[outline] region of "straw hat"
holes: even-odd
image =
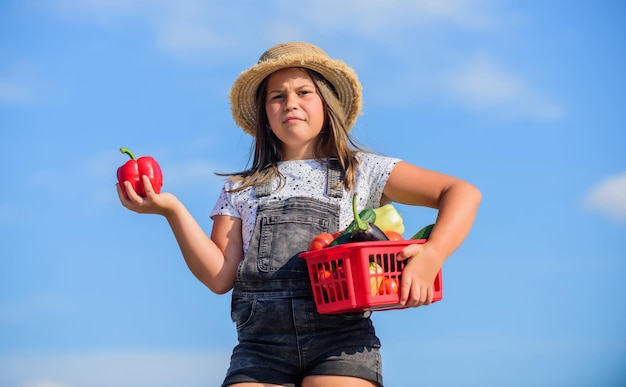
[[[321,49],[311,44],[302,42],[291,42],[279,44],[269,49],[261,55],[257,64],[241,73],[232,86],[229,97],[233,117],[237,125],[254,137],[256,128],[256,116],[257,112],[255,98],[258,89],[263,80],[272,73],[278,70],[291,67],[297,67],[310,69],[319,73],[331,83],[337,92],[340,101],[345,111],[347,128],[352,128],[361,110],[361,85],[354,70],[346,65],[343,61],[332,59]]]

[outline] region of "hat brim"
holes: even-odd
[[[321,57],[317,55],[300,55],[296,57],[283,57],[261,62],[241,73],[231,88],[229,98],[233,117],[237,125],[254,137],[257,124],[256,120],[257,112],[255,97],[258,89],[263,80],[272,73],[282,69],[296,67],[309,69],[318,72],[332,84],[338,94],[339,100],[345,111],[346,119],[346,126],[349,130],[354,125],[361,110],[362,98],[361,84],[354,70],[342,61]]]

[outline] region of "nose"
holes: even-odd
[[[285,97],[284,107],[285,111],[289,111],[297,108],[297,95],[294,93],[287,93]]]

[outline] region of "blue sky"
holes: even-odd
[[[425,308],[377,313],[373,315],[382,343],[387,386],[620,386],[626,383],[626,137],[626,7],[622,1],[388,1],[216,2],[193,0],[91,0],[7,1],[0,4],[0,119],[3,173],[0,208],[0,385],[10,387],[124,387],[215,386],[221,382],[236,335],[229,314],[229,296],[214,295],[192,277],[163,218],[133,214],[119,205],[114,186],[116,169],[127,160],[118,150],[122,146],[158,159],[164,172],[164,190],[177,194],[208,232],[212,226],[209,215],[223,181],[213,173],[241,170],[247,162],[250,140],[232,122],[227,96],[231,82],[267,48],[281,41],[308,40],[355,67],[364,85],[364,110],[353,133],[369,147],[421,166],[465,178],[482,189],[483,203],[469,239],[444,265],[444,301]],[[399,206],[408,234],[435,220],[434,210]]]

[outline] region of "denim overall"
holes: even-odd
[[[310,241],[321,232],[335,232],[339,226],[339,202],[343,194],[342,172],[336,160],[330,160],[328,169],[326,194],[331,200],[326,202],[306,197],[293,197],[280,201],[272,199],[270,184],[255,187],[259,203],[255,227],[249,248],[239,266],[232,294],[231,317],[236,325],[239,344],[234,348],[229,369],[223,386],[243,382],[262,382],[297,387],[306,375],[343,375],[361,377],[382,385],[380,346],[368,313],[318,315],[313,298],[305,261],[297,255],[306,250]]]

